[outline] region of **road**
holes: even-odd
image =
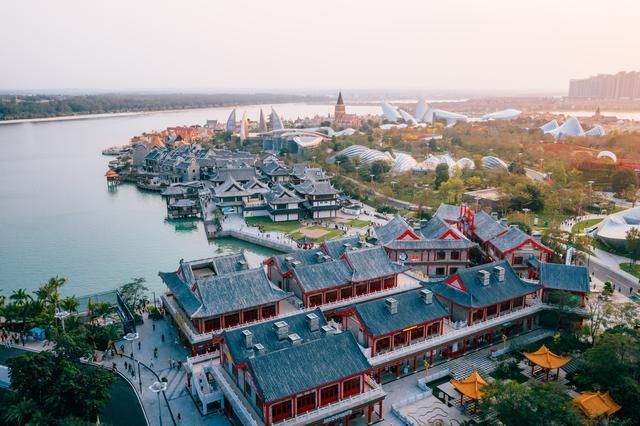
[[[631,294],[630,288],[637,293],[640,291],[640,286],[637,280],[633,280],[627,277],[605,265],[599,263],[592,258],[589,263],[589,271],[594,274],[594,276],[604,282],[608,281],[615,285],[616,291],[621,288],[621,292],[625,295]]]

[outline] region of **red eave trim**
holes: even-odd
[[[396,240],[401,240],[405,237],[408,236],[412,238],[414,240],[418,240],[420,239],[413,231],[409,230],[405,230],[401,235],[396,238]]]

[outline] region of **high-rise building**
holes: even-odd
[[[631,72],[620,72],[614,75],[608,74],[601,74],[584,79],[576,79],[570,80],[569,93],[569,97],[580,98],[597,98],[620,99],[620,98],[633,99],[640,98],[640,72],[633,71]]]

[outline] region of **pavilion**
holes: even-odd
[[[584,392],[574,398],[574,403],[583,413],[590,420],[598,418],[602,416],[609,416],[619,411],[622,407],[615,402],[610,396],[608,392],[604,393],[596,392]]]
[[[559,376],[559,369],[571,361],[571,357],[566,357],[555,354],[552,352],[543,344],[537,351],[528,353],[524,351],[523,355],[532,363],[531,376],[535,377],[537,373],[546,370],[546,376],[545,381],[549,381],[550,370],[557,369],[556,380]],[[538,371],[536,371],[536,367],[539,367]]]
[[[480,375],[477,370],[474,370],[468,377],[462,380],[453,379],[450,381],[454,388],[461,394],[460,401],[460,405],[462,406],[464,402],[464,398],[466,397],[471,401],[480,401],[485,395],[484,389],[487,385],[487,383]]]

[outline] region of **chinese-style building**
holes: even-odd
[[[254,269],[247,269],[243,254],[213,258],[190,262],[181,262],[178,272],[158,273],[169,290],[162,297],[165,310],[178,325],[183,338],[190,346],[193,353],[200,353],[215,349],[217,345],[209,336],[224,329],[277,316],[280,312],[280,304],[291,295],[272,286],[262,268]]]
[[[404,219],[397,217],[381,227],[375,228],[375,233],[379,242],[383,245],[390,259],[401,263],[430,277],[444,277],[468,266],[470,259],[469,252],[478,245],[468,240],[458,229],[451,226],[441,218],[436,216],[429,221],[425,226],[418,231],[411,228]]]
[[[208,370],[223,384],[224,406],[227,415],[240,421],[250,416],[267,425],[350,424],[350,419],[363,415],[369,423],[381,419],[384,393],[379,385],[369,377],[370,366],[351,333],[339,332],[328,325],[321,311],[317,309],[309,313],[302,313],[226,332],[222,336],[220,365],[211,365]],[[190,382],[196,384],[197,372]]]
[[[283,290],[293,292],[305,307],[313,307],[384,291],[395,288],[398,283],[398,275],[407,269],[391,261],[381,247],[366,246],[358,248],[345,242],[347,246],[342,253],[338,252],[334,246],[330,251],[334,254],[340,254],[336,259],[323,250],[314,251],[308,250],[298,251],[283,255],[275,256],[265,261],[268,277]]]

